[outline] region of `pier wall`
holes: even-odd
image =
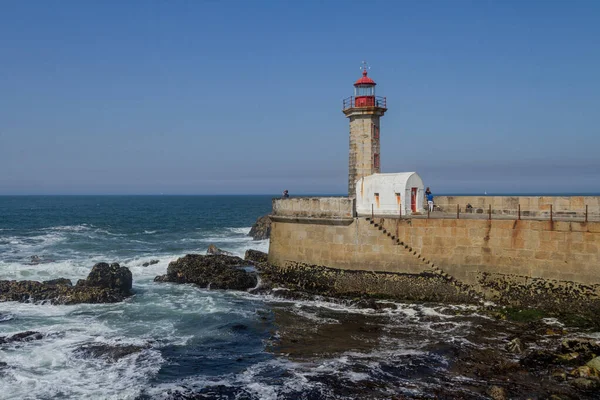
[[[486,298],[494,299],[505,298],[510,288],[522,290],[525,286],[545,296],[554,288],[592,296],[600,295],[600,222],[525,220],[449,219],[419,218],[403,219],[352,217],[313,220],[305,211],[300,219],[278,213],[279,207],[274,207],[269,254],[269,261],[273,266],[311,265],[351,271],[403,274],[440,274],[455,282],[466,285]]]

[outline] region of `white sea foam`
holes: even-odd
[[[95,262],[104,261],[99,259],[96,260],[92,259],[90,260],[70,260],[64,261],[43,263],[32,265],[13,262],[6,262],[0,261],[0,280],[35,280],[40,281],[54,279],[62,277],[70,279],[75,283],[76,280],[86,278]]]
[[[251,227],[231,227],[227,228],[224,228],[227,230],[234,233],[239,234],[248,235],[251,229]]]
[[[57,231],[76,232],[87,231],[92,229],[92,226],[91,226],[87,224],[81,224],[79,225],[70,225],[58,226],[43,228],[40,230],[45,231]]]

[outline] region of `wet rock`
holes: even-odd
[[[215,245],[214,244],[210,244],[207,250],[207,254],[210,255],[225,255],[232,256],[233,254],[227,251],[225,251],[219,248]]]
[[[519,338],[514,338],[506,345],[506,349],[510,352],[514,354],[520,354],[524,351],[524,346],[522,342]]]
[[[48,285],[57,285],[72,286],[72,282],[70,279],[62,278],[58,278],[56,279],[44,281],[41,283]]]
[[[87,344],[78,348],[75,352],[85,357],[104,358],[112,361],[116,361],[129,355],[141,352],[147,346],[127,345],[94,344]]]
[[[596,379],[586,378],[577,378],[570,381],[569,382],[571,385],[581,390],[586,391],[592,391],[600,389],[600,380]]]
[[[238,257],[223,255],[204,255],[190,254],[170,263],[167,269],[167,274],[155,277],[155,281],[160,282],[191,283],[203,288],[216,289],[245,290],[253,288],[257,285],[258,279],[256,273],[247,271],[241,268],[248,265],[245,261]]]
[[[572,376],[584,378],[599,377],[600,377],[600,376],[599,372],[595,369],[589,366],[585,365],[586,366],[581,366],[573,370],[571,373]]]
[[[352,302],[351,305],[358,308],[368,308],[376,310],[391,309],[395,309],[398,307],[394,303],[377,301],[374,299],[366,298],[368,299],[362,299]]]
[[[124,294],[129,294],[132,287],[132,273],[128,268],[122,267],[117,263],[108,264],[106,263],[97,263],[92,269],[85,281],[80,280],[76,286],[95,287],[106,288],[115,290]]]
[[[555,379],[559,381],[563,382],[567,380],[567,373],[561,370],[556,370],[558,371],[554,371],[551,376]]]
[[[39,264],[41,262],[41,258],[39,256],[35,255],[34,255],[30,257],[30,263],[33,265]]]
[[[151,261],[143,263],[142,266],[145,267],[159,263],[159,260],[151,260]]]
[[[488,390],[488,395],[494,400],[505,400],[509,397],[507,397],[505,389],[495,385],[491,386]]]
[[[591,358],[595,355],[600,354],[600,346],[596,340],[583,338],[568,338],[570,339],[565,339],[561,342],[560,351],[562,353],[579,353],[584,356],[582,357]]]
[[[531,368],[544,368],[551,364],[553,364],[556,359],[556,355],[547,350],[534,350],[526,355],[520,362],[523,366]]]
[[[586,363],[586,367],[587,366],[596,370],[596,371],[600,371],[600,357],[596,357]]]
[[[69,286],[70,280],[62,278],[48,282],[26,281],[0,281],[0,301],[39,302],[48,302],[52,304],[106,303],[119,302],[131,295],[132,279],[131,272],[125,267],[121,267],[116,263],[109,265],[105,263],[100,263],[95,265],[86,279],[78,281],[76,286]]]
[[[250,249],[245,252],[244,260],[248,261],[262,263],[267,262],[268,256],[268,254],[257,250]]]
[[[4,369],[8,367],[8,364],[5,362],[0,362],[0,370]]]
[[[271,221],[268,215],[264,215],[266,216],[259,217],[252,227],[248,235],[252,237],[255,240],[264,240],[270,238],[271,226]]]
[[[24,332],[18,333],[11,336],[4,337],[0,337],[0,344],[4,344],[18,342],[27,342],[42,339],[43,335],[41,333],[34,331],[26,331]]]

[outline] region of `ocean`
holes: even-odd
[[[0,337],[26,331],[41,332],[42,338],[36,341],[0,344],[0,399],[316,399],[487,398],[488,379],[468,369],[462,357],[467,355],[472,362],[490,363],[490,351],[500,350],[519,327],[481,313],[475,306],[445,304],[388,302],[389,307],[368,308],[355,303],[311,296],[301,299],[286,299],[274,293],[255,295],[244,292],[208,290],[187,285],[153,282],[155,276],[165,274],[168,263],[188,253],[204,254],[210,243],[242,257],[248,248],[268,252],[268,241],[254,241],[247,235],[254,220],[271,210],[271,196],[0,196],[0,280],[45,280],[63,277],[74,281],[86,277],[95,262],[118,262],[132,271],[134,296],[123,302],[112,304],[53,305],[10,302],[0,303]],[[92,345],[140,346],[141,350],[114,359],[80,351],[83,347]],[[531,394],[540,394],[535,378],[517,377]],[[559,322],[549,318],[542,323],[554,328]],[[37,256],[39,263],[32,263],[32,256]],[[152,260],[159,262],[143,266]]]

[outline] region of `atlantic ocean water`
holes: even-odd
[[[118,262],[132,271],[134,296],[121,303],[107,304],[56,305],[10,302],[0,303],[0,337],[26,331],[41,332],[41,340],[0,344],[0,399],[367,399],[416,398],[486,398],[487,380],[459,367],[458,354],[470,354],[500,348],[516,327],[481,314],[475,306],[415,303],[393,303],[376,309],[318,297],[287,299],[274,293],[255,295],[244,292],[208,290],[187,285],[153,282],[155,276],[165,274],[168,263],[188,253],[204,254],[210,243],[242,257],[247,249],[268,250],[268,241],[254,241],[247,235],[254,220],[271,210],[271,196],[0,196],[0,280],[45,280],[63,277],[75,281],[86,276],[96,262]],[[82,352],[80,348],[91,345],[138,346],[142,350],[111,358]],[[143,266],[154,259],[159,263]],[[549,326],[558,323],[548,319]]]

